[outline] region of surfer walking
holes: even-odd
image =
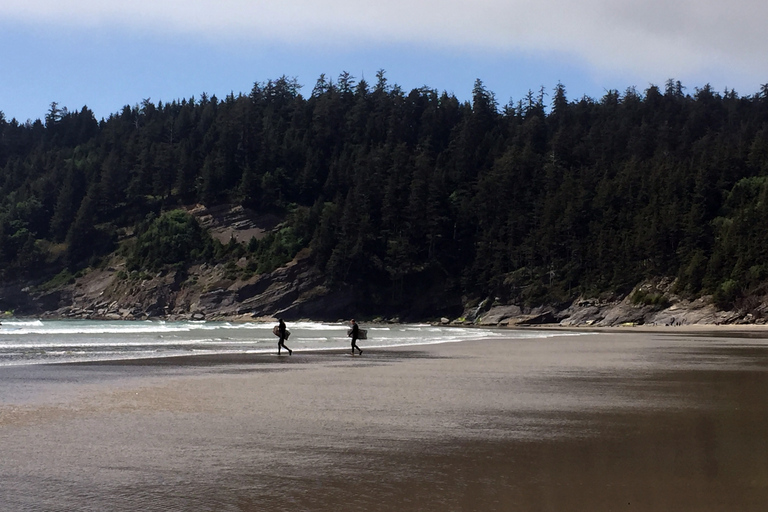
[[[289,355],[292,355],[292,350],[287,347],[284,343],[286,338],[287,338],[286,333],[286,325],[281,317],[278,325],[278,334],[279,338],[278,345],[278,355],[280,355],[282,348],[286,349],[289,353]]]
[[[349,336],[351,337],[351,352],[353,356],[356,348],[358,350],[360,355],[362,355],[362,350],[357,346],[357,342],[359,335],[359,326],[353,318],[350,322],[351,324],[351,328],[349,332]]]

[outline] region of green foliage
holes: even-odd
[[[182,210],[174,210],[164,213],[155,219],[151,215],[140,228],[140,233],[127,255],[126,262],[129,269],[136,270],[157,270],[165,266],[172,265],[180,266],[193,262],[203,260],[213,255],[214,247],[213,241],[208,233],[203,230],[192,216]]]
[[[59,288],[65,285],[73,283],[75,280],[75,276],[67,269],[65,269],[48,281],[38,287],[42,291],[52,290]]]
[[[652,292],[642,289],[638,289],[631,295],[630,300],[633,304],[638,305],[651,306],[655,308],[662,309],[669,307],[670,303],[668,298],[662,293]]]
[[[567,300],[581,294],[625,292],[653,276],[677,277],[679,292],[693,296],[712,293],[725,305],[766,284],[768,253],[768,97],[762,93],[741,98],[733,90],[720,94],[707,85],[690,94],[675,80],[645,90],[607,91],[603,98],[568,101],[564,84],[556,84],[549,109],[543,89],[502,107],[480,79],[474,83],[471,102],[425,87],[408,91],[388,82],[381,70],[373,87],[345,72],[335,80],[323,75],[305,97],[297,80],[285,77],[255,84],[249,94],[184,99],[163,104],[146,100],[97,122],[88,108],[73,112],[53,103],[44,120],[24,124],[0,119],[0,279],[61,270],[40,263],[60,262],[45,251],[64,246],[63,262],[72,272],[106,255],[125,232],[135,227],[136,238],[124,249],[130,268],[147,272],[209,259],[228,263],[228,277],[245,277],[284,265],[305,248],[330,285],[363,284],[365,300],[396,303],[419,300],[419,292],[434,281],[454,296],[494,296],[530,304]],[[261,214],[277,214],[286,221],[277,230],[245,246],[234,241],[219,246],[177,207],[194,204],[241,204]],[[657,305],[661,297],[636,296],[637,303]]]
[[[287,263],[293,259],[299,251],[304,246],[304,242],[298,237],[295,229],[291,227],[285,227],[274,233],[271,233],[262,239],[258,240],[254,238],[249,242],[248,247],[250,263],[249,270],[258,274],[269,272]]]
[[[713,295],[713,300],[717,306],[724,309],[728,309],[732,307],[737,299],[741,296],[741,287],[738,282],[732,279],[729,279],[720,284]]]

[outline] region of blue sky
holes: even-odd
[[[562,81],[571,101],[585,95],[598,98],[608,90],[636,86],[641,92],[651,84],[663,85],[667,78],[680,79],[689,93],[709,82],[719,92],[729,87],[744,95],[755,94],[768,79],[768,38],[761,24],[768,19],[768,6],[756,5],[750,0],[732,0],[727,9],[709,0],[452,0],[327,0],[321,3],[308,0],[122,0],[4,0],[0,8],[0,111],[21,121],[43,117],[52,101],[73,110],[86,105],[100,118],[147,99],[165,102],[193,96],[249,92],[253,84],[284,75],[297,78],[307,96],[321,73],[334,78],[344,71],[373,83],[377,70],[384,69],[389,80],[407,90],[425,85],[468,100],[475,80],[479,77],[502,105],[523,98],[529,89],[550,91]]]

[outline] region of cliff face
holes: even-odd
[[[17,316],[126,320],[160,318],[170,320],[223,320],[238,321],[279,317],[293,320],[302,318],[333,321],[361,315],[361,300],[349,290],[329,289],[325,286],[323,276],[313,269],[305,255],[300,255],[291,263],[270,273],[243,280],[232,279],[224,266],[198,265],[185,272],[169,271],[148,277],[126,274],[119,263],[104,270],[95,270],[56,290],[39,293],[28,287],[10,286],[0,288],[0,310],[12,309]],[[677,325],[764,324],[768,318],[768,300],[758,301],[750,311],[737,310],[725,311],[719,309],[706,297],[690,301],[671,293],[672,283],[662,280],[661,284],[645,284],[634,291],[651,289],[664,296],[663,306],[638,303],[633,294],[608,300],[581,298],[563,307],[545,306],[530,308],[512,304],[496,304],[490,299],[477,304],[465,305],[462,316],[441,318],[444,324],[492,326],[520,326],[553,325],[580,327],[606,327],[628,325]],[[418,316],[404,320],[435,320],[446,307],[454,308],[453,300],[434,292],[423,298],[424,307]],[[422,299],[416,297],[409,299],[417,302]],[[396,315],[389,320],[400,320]]]
[[[278,316],[297,318],[338,319],[347,316],[352,299],[323,287],[323,276],[312,270],[305,257],[297,257],[294,261],[276,271],[244,280],[230,278],[225,266],[197,265],[185,272],[169,271],[150,276],[126,273],[120,263],[102,270],[94,270],[53,291],[38,292],[33,289],[11,286],[4,287],[0,307],[14,310],[15,315],[65,318],[116,319],[145,319],[149,318],[182,319],[234,320]]]
[[[307,252],[302,252],[289,264],[270,273],[242,280],[225,265],[199,264],[183,271],[170,270],[152,275],[142,272],[128,272],[119,256],[113,256],[111,264],[100,270],[91,270],[68,284],[44,291],[24,283],[0,285],[0,312],[11,311],[20,316],[103,319],[146,319],[245,320],[280,316],[289,319],[335,320],[354,317],[414,321],[434,320],[441,317],[442,323],[494,326],[539,325],[589,326],[765,323],[768,316],[768,299],[755,297],[749,310],[720,311],[707,297],[689,300],[674,293],[674,280],[662,279],[642,284],[627,296],[608,299],[582,298],[563,306],[544,306],[532,308],[513,304],[496,304],[493,298],[471,303],[452,292],[443,275],[425,275],[409,292],[397,297],[371,297],[372,289],[365,290],[357,287],[331,289],[326,287],[324,276],[310,264]],[[223,242],[234,239],[243,243],[253,237],[260,238],[279,226],[280,218],[267,215],[259,216],[241,207],[223,207],[208,209],[199,205],[188,209],[206,229]]]
[[[308,318],[323,320],[382,315],[398,318],[402,310],[407,312],[406,320],[421,319],[451,311],[456,315],[461,311],[460,301],[455,297],[448,300],[442,287],[437,285],[422,289],[423,295],[389,303],[379,297],[379,306],[369,306],[374,300],[360,287],[327,288],[324,276],[311,265],[307,252],[302,252],[290,263],[272,272],[244,280],[228,265],[200,264],[184,270],[169,270],[150,275],[146,272],[128,271],[122,258],[116,252],[104,268],[87,271],[67,284],[43,290],[24,282],[0,285],[0,311],[12,311],[19,316],[126,320],[154,318],[174,319],[243,320],[263,317]],[[282,219],[274,215],[260,215],[239,206],[222,205],[212,209],[197,205],[186,208],[210,234],[223,243],[233,240],[246,244],[251,238],[259,239],[279,228]],[[237,263],[245,267],[245,260]]]
[[[749,310],[742,308],[723,310],[717,307],[709,296],[690,299],[675,294],[675,280],[662,278],[638,286],[628,295],[609,299],[593,298],[580,298],[563,307],[545,306],[526,308],[515,305],[493,304],[487,301],[466,310],[460,322],[491,326],[512,326],[552,324],[569,327],[607,327],[645,325],[663,326],[694,325],[768,324],[768,298],[753,297]]]
[[[458,322],[484,326],[509,326],[554,325],[569,327],[610,327],[644,325],[664,326],[687,325],[754,324],[766,324],[765,317],[746,312],[718,310],[707,297],[694,300],[683,300],[664,308],[633,304],[629,297],[612,301],[581,299],[564,308],[545,306],[533,308],[524,308],[514,305],[496,305],[479,312],[470,308]]]

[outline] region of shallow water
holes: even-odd
[[[212,354],[272,353],[276,351],[277,339],[272,332],[275,323],[253,322],[234,323],[219,322],[109,321],[11,319],[0,324],[0,365],[95,361]],[[395,325],[362,325],[368,332],[368,339],[359,341],[361,346],[372,348],[451,342],[489,337],[511,336],[524,338],[552,336],[549,332],[532,330],[515,332],[498,330],[433,326],[425,324],[399,324]],[[285,345],[296,351],[349,349],[349,338],[345,335],[349,325],[341,323],[296,322],[287,324],[291,334]]]

